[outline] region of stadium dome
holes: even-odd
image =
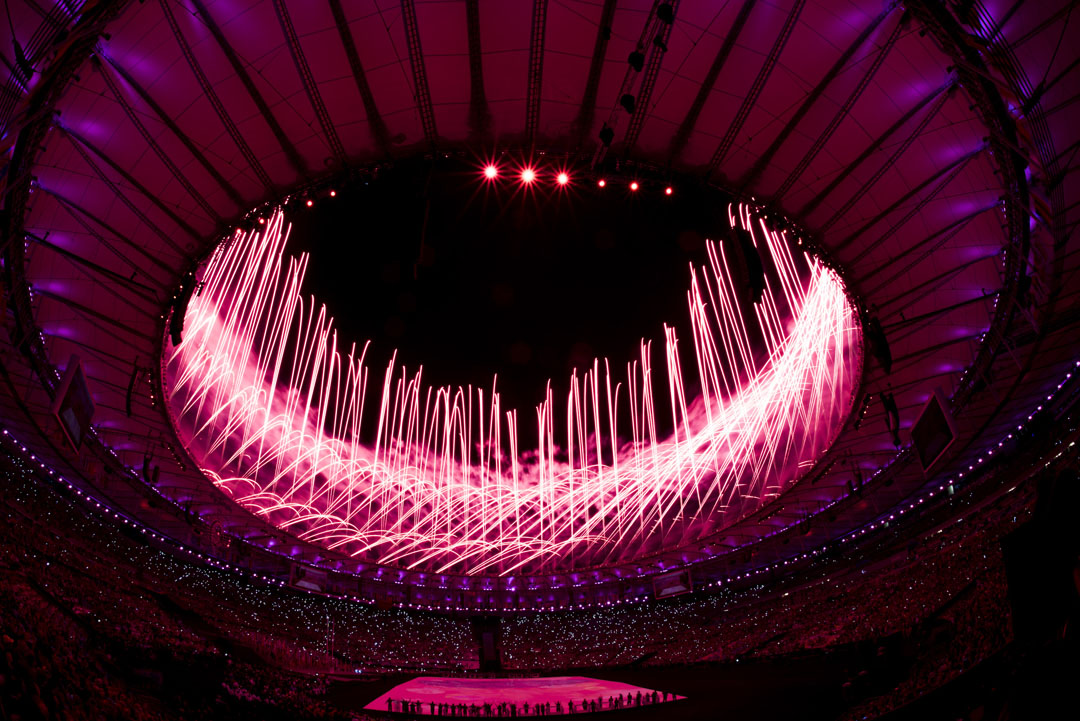
[[[521,619],[780,583],[885,532],[915,542],[934,527],[923,521],[1040,440],[1069,438],[1080,304],[1075,229],[1080,108],[1072,3],[971,0],[730,2],[265,0],[8,1],[5,6],[0,124],[3,265],[0,403],[5,449],[170,552],[277,587],[294,587],[386,608]],[[1063,444],[1056,463],[1075,463],[1075,447]]]

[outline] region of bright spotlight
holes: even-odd
[[[631,191],[636,191],[639,189],[639,185],[636,181],[632,181],[629,186]]]
[[[602,188],[606,186],[606,182],[603,178],[598,181],[598,185],[601,189]]]
[[[673,187],[669,186],[665,188],[665,194],[669,196],[673,194]]]
[[[565,172],[560,172],[557,176],[557,181],[559,185],[567,185],[569,181],[569,175]]]
[[[530,167],[526,167],[521,173],[521,181],[527,184],[531,184],[535,180],[536,176],[535,170]]]
[[[488,164],[484,169],[484,175],[488,180],[492,180],[496,178],[498,174],[498,168],[492,164]]]
[[[313,205],[313,200],[310,199],[306,201],[307,208],[308,207],[312,207]]]
[[[336,197],[336,191],[334,190],[330,190],[329,195],[331,197]]]

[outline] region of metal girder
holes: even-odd
[[[982,148],[960,157],[908,191],[895,201],[833,247],[833,252],[841,252],[865,232],[919,193],[932,183],[945,176],[929,193],[921,197],[917,203],[896,223],[885,232],[877,236],[874,241],[848,262],[853,265],[863,258],[869,251],[892,236],[945,188],[964,168],[971,159],[982,152]]]
[[[1057,10],[1054,14],[1050,16],[1018,38],[1011,44],[1013,48],[1018,48],[1034,37],[1040,34],[1048,28],[1056,25],[1064,17],[1070,14],[1080,3],[1078,0],[1073,1]],[[1004,16],[1002,21],[996,29],[990,39],[992,40],[1002,30],[1017,8],[1025,0],[1019,0],[1009,12]]]
[[[24,38],[23,53],[33,68],[49,52],[71,21],[71,13],[58,4],[53,5],[47,13],[35,4],[23,3],[35,11],[43,21],[29,39]],[[25,98],[28,90],[26,79],[21,74],[6,58],[0,55],[9,72],[9,76],[3,87],[0,97],[0,137],[6,136],[12,129],[11,124],[17,116],[16,109],[21,101]]]
[[[673,24],[663,23],[658,37],[660,44],[649,57],[645,70],[645,76],[637,96],[635,111],[632,116],[624,141],[623,153],[625,157],[631,153],[639,137],[646,118],[650,112],[649,104],[662,61],[665,55]],[[671,3],[673,12],[677,12],[679,1],[675,0]]]
[[[885,43],[879,50],[870,68],[864,73],[857,86],[851,93],[825,129],[817,137],[811,147],[773,195],[780,200],[785,195],[814,160],[850,112],[880,68],[900,37],[901,32],[906,25],[904,14],[897,23]]]
[[[223,222],[222,217],[213,209],[202,195],[182,173],[168,153],[160,146],[135,112],[114,79],[96,55],[92,60],[92,64],[100,73],[110,91],[142,138],[174,178],[196,202],[211,220],[220,226]]]
[[[172,132],[219,186],[239,208],[243,208],[246,203],[236,190],[232,183],[225,179],[194,142],[177,124],[173,119],[135,79],[115,60],[107,55],[103,55],[108,63],[139,96],[143,101]]]
[[[755,80],[710,160],[705,172],[706,177],[711,176],[719,167],[734,143],[735,139],[756,103],[791,34],[807,0],[796,0],[790,10],[784,24]]]
[[[401,6],[404,20],[406,40],[413,80],[415,98],[421,118],[425,138],[432,149],[436,148],[437,136],[437,129],[423,55],[416,14],[414,0],[401,0]]]
[[[926,127],[936,116],[950,95],[946,94],[939,96],[931,111],[927,113],[917,126],[892,153],[867,182],[862,183],[833,215],[820,226],[819,231],[823,233],[860,201],[898,160],[918,138]]]
[[[475,142],[489,139],[492,120],[486,97],[483,75],[481,37],[479,13],[479,0],[466,0],[466,22],[468,42],[470,82],[470,100],[469,117],[470,139]]]
[[[307,61],[287,7],[284,0],[273,0],[274,8],[286,40],[289,51],[301,80],[305,91],[331,151],[339,166],[344,166],[347,162],[347,157],[339,136],[319,91],[317,83]]]
[[[170,278],[175,274],[176,268],[150,253],[144,248],[137,245],[106,222],[85,208],[55,191],[47,188],[42,188],[45,192],[58,201],[68,214],[90,235],[100,244],[115,254],[132,268],[133,272],[147,274],[142,266],[137,265],[128,255],[123,254],[89,224],[88,219],[111,234],[115,238],[161,270]]]
[[[876,16],[870,23],[845,50],[815,87],[805,98],[799,107],[763,154],[760,155],[740,184],[745,190],[757,181],[764,170],[771,162],[774,156],[832,82],[841,72],[857,51],[893,10],[891,5]]]
[[[844,165],[840,173],[821,191],[810,200],[798,211],[799,215],[805,217],[819,206],[851,173],[880,149],[884,142],[894,134],[928,104],[944,92],[950,91],[955,87],[955,83],[951,81],[937,88],[919,101],[877,138],[853,161]],[[931,113],[936,113],[941,107],[937,106]]]
[[[137,190],[145,196],[193,239],[201,240],[203,235],[198,232],[133,177],[95,146],[71,129],[63,126],[58,126],[69,139],[72,145],[95,173],[130,210],[160,238],[181,257],[186,257],[186,251],[176,244],[170,236],[156,224],[152,222],[96,164],[84,147],[92,151]]]
[[[578,150],[584,144],[588,133],[591,129],[595,115],[596,101],[600,77],[603,67],[607,46],[611,36],[611,27],[617,0],[604,0],[588,75],[578,113],[574,121],[573,140],[575,146]]]
[[[298,175],[305,174],[304,162],[274,116],[269,106],[256,87],[245,66],[212,17],[200,0],[191,0],[199,16],[225,55],[237,77],[243,85]],[[276,193],[275,185],[241,134],[202,70],[181,31],[169,6],[170,0],[161,0],[163,11],[190,67],[216,113],[247,162],[262,184],[269,192]]]
[[[547,9],[547,0],[533,0],[533,10],[531,30],[526,103],[525,134],[526,144],[531,148],[535,143],[539,124],[542,89],[542,80],[543,62]]]
[[[912,269],[916,265],[959,233],[978,216],[997,207],[996,203],[971,212],[933,233],[909,248],[905,249],[903,257],[909,253],[919,249],[928,244],[933,243],[932,247],[918,258],[905,266],[897,269],[891,277],[880,284],[885,285]],[[883,270],[894,266],[896,259],[890,259],[886,264],[877,266],[855,280],[859,285],[864,287],[865,281]]]
[[[391,157],[391,148],[387,126],[379,111],[360,59],[352,33],[347,22],[341,0],[329,0],[330,8],[358,90],[362,99],[369,128],[377,147],[387,157]]]
[[[1024,273],[1031,243],[1030,215],[1031,199],[1026,174],[1028,162],[1018,151],[1016,122],[990,77],[989,72],[981,55],[965,41],[965,35],[954,17],[942,6],[920,0],[912,0],[913,12],[923,15],[926,28],[954,57],[961,77],[983,121],[990,130],[991,140],[1006,194],[1005,205],[1008,237],[1005,247],[1001,289],[986,336],[981,344],[974,360],[960,380],[952,399],[954,410],[962,409],[977,392],[977,379],[984,377],[991,368],[1001,346],[1016,309],[1021,277]]]
[[[703,109],[709,95],[712,91],[718,78],[746,23],[757,0],[745,0],[734,20],[695,98],[672,140],[669,150],[668,166],[676,161],[684,149]]]

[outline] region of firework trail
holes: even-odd
[[[533,419],[502,407],[494,379],[490,388],[434,388],[423,383],[423,369],[408,370],[391,359],[382,375],[371,378],[364,347],[342,351],[328,310],[301,292],[308,256],[285,256],[288,229],[279,210],[261,232],[238,233],[218,248],[201,273],[202,291],[187,305],[184,340],[168,356],[166,375],[178,431],[208,477],[240,504],[305,540],[379,563],[438,572],[500,574],[566,571],[615,563],[683,545],[718,531],[782,492],[826,450],[845,420],[862,364],[856,317],[835,273],[804,253],[793,253],[788,241],[740,205],[729,209],[730,224],[748,230],[762,258],[772,259],[762,300],[751,305],[732,278],[741,256],[728,254],[723,243],[707,244],[707,265],[690,268],[687,296],[693,353],[681,349],[674,327],[664,327],[662,371],[653,366],[654,343],[642,340],[637,358],[614,370],[606,359],[571,377],[566,398],[555,399],[549,383]],[[519,447],[519,426],[534,421],[539,441],[533,449]],[[660,412],[671,429],[660,437]],[[695,396],[686,394],[691,372]],[[653,398],[666,385],[667,399]],[[693,371],[682,360],[693,357]]]

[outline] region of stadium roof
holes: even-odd
[[[427,154],[532,149],[633,163],[678,177],[707,180],[782,213],[806,229],[840,266],[850,287],[882,325],[892,357],[891,373],[869,360],[855,415],[812,474],[725,536],[647,563],[695,562],[753,542],[762,550],[755,562],[795,556],[921,497],[931,488],[908,446],[907,429],[937,386],[951,399],[961,435],[956,455],[938,478],[955,478],[993,448],[1057,386],[1077,358],[1076,164],[1080,114],[1073,4],[1066,2],[782,2],[668,3],[625,0],[502,2],[165,0],[145,2],[11,0],[1,46],[0,146],[4,152],[4,265],[8,312],[2,344],[4,426],[100,486],[119,507],[152,514],[140,492],[103,474],[107,448],[132,469],[152,454],[159,493],[216,518],[225,530],[244,538],[271,538],[274,531],[231,503],[184,459],[160,396],[160,361],[170,303],[186,272],[252,208],[353,170]],[[78,459],[63,449],[49,415],[57,379],[72,353],[80,355],[95,404],[96,438]],[[880,393],[895,394],[905,447],[894,448]],[[605,125],[615,131],[609,149],[598,140]],[[850,492],[854,477],[868,484],[860,495]]]

